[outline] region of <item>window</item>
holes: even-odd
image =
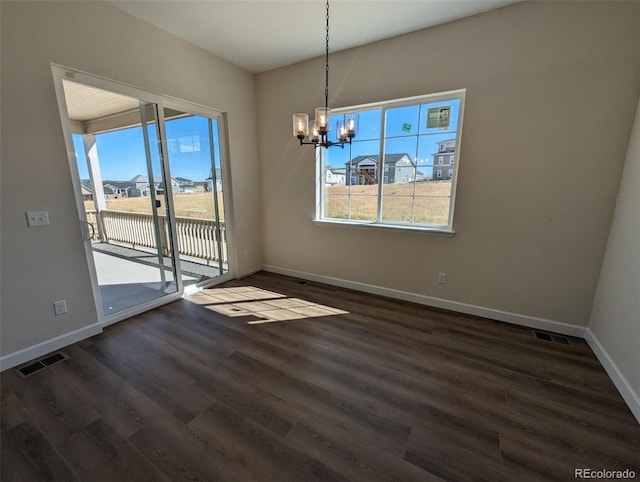
[[[454,163],[454,159],[455,157],[456,156],[453,155],[449,156],[449,163],[452,164]]]
[[[452,163],[454,157],[451,153],[459,154],[465,91],[455,91],[333,110],[331,120],[332,128],[328,135],[331,141],[336,141],[336,124],[346,113],[359,113],[359,131],[352,144],[341,148],[318,149],[319,176],[316,220],[322,221],[374,225],[384,227],[404,227],[448,232],[452,230],[457,170],[449,169],[449,176],[443,176],[443,169],[435,166]],[[325,183],[326,171],[344,168],[345,184]],[[378,174],[382,164],[384,174],[380,181]]]

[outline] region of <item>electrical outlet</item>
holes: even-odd
[[[438,283],[441,284],[446,284],[447,278],[447,273],[441,272],[439,273],[438,274]]]
[[[26,212],[26,215],[29,228],[30,227],[48,226],[49,224],[48,211],[32,211],[30,212]]]
[[[67,307],[66,300],[61,300],[53,302],[54,312],[56,316],[61,315],[68,312]]]

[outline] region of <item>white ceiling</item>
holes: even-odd
[[[323,55],[325,48],[325,2],[321,0],[106,0],[113,5],[253,73],[266,71]],[[330,52],[338,51],[463,18],[518,2],[523,0],[330,0]]]

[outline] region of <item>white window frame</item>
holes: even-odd
[[[345,226],[420,231],[429,233],[451,235],[455,234],[453,225],[458,169],[455,169],[451,178],[451,188],[449,198],[449,214],[447,224],[424,224],[395,222],[381,219],[383,191],[384,182],[379,182],[377,219],[375,221],[332,218],[324,218],[324,207],[325,185],[323,177],[326,149],[318,148],[316,152],[316,209],[314,223],[321,225],[340,225]],[[456,142],[454,148],[456,155],[460,156],[460,147],[463,125],[466,89],[457,90],[393,100],[332,109],[332,115],[378,109],[381,109],[381,128],[380,132],[384,132],[383,126],[387,110],[399,107],[455,100],[459,101],[458,124],[455,133]],[[385,137],[380,135],[380,151],[382,160],[384,151]],[[438,153],[444,146],[440,145]]]

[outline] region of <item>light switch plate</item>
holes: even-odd
[[[29,228],[30,227],[48,226],[49,224],[48,211],[29,211],[31,212],[26,212],[26,215]]]

